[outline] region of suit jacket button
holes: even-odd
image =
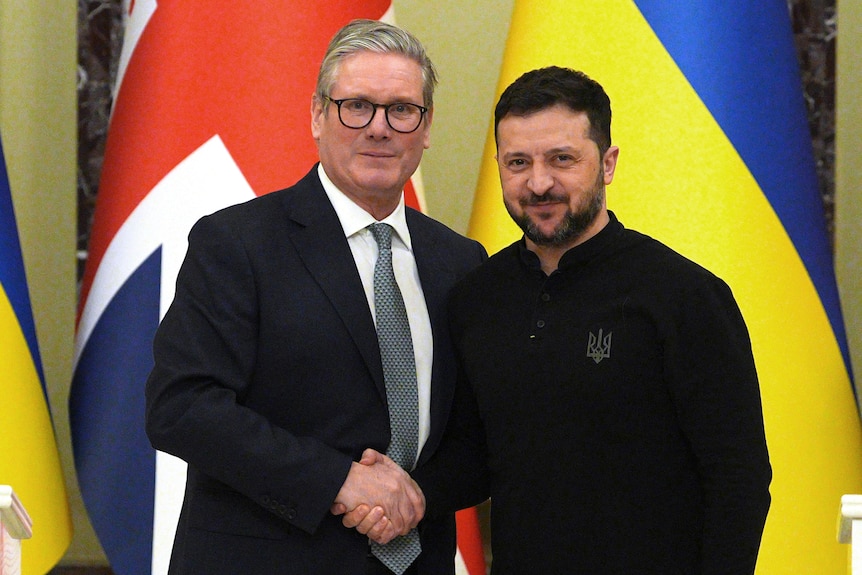
[[[295,508],[292,508],[288,510],[287,514],[287,518],[291,520],[295,519],[297,515],[297,512]]]

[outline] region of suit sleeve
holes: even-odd
[[[183,459],[197,471],[237,491],[304,531],[313,533],[325,516],[346,477],[352,458],[311,437],[298,437],[242,404],[253,379],[259,344],[259,301],[251,264],[240,239],[226,225],[218,226],[205,217],[190,232],[188,253],[178,276],[175,299],[159,327],[154,343],[154,367],[146,386],[146,427],[153,447]]]

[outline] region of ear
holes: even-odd
[[[311,132],[315,141],[319,140],[321,128],[320,127],[323,121],[324,109],[323,103],[315,96],[312,96],[310,112],[311,114]]]
[[[425,115],[424,122],[425,124],[422,129],[425,131],[423,138],[423,145],[424,149],[429,149],[431,144],[430,140],[431,128],[430,130],[433,117],[433,108],[430,108]]]
[[[602,161],[604,173],[604,184],[609,185],[613,180],[618,157],[619,155],[619,148],[616,146],[611,146],[605,153]]]

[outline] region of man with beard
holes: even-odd
[[[494,113],[497,157],[506,209],[524,231],[524,237],[498,253],[456,285],[450,300],[450,322],[462,372],[445,439],[434,458],[414,475],[426,497],[426,516],[431,517],[492,498],[493,573],[676,574],[753,574],[769,504],[771,472],[764,432],[759,387],[747,329],[729,287],[721,279],[655,240],[623,226],[606,205],[605,188],[613,179],[620,149],[610,143],[610,101],[601,86],[580,72],[553,67],[527,72],[504,91]],[[374,537],[380,526],[362,508],[344,519]]]

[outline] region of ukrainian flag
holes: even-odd
[[[613,141],[621,150],[614,181],[608,190],[609,206],[626,226],[653,236],[727,280],[733,290],[749,327],[760,380],[767,437],[774,474],[771,490],[773,500],[762,543],[757,573],[765,575],[788,573],[847,573],[847,550],[836,542],[837,511],[842,493],[862,493],[862,439],[829,242],[825,228],[788,9],[784,0],[694,0],[671,3],[653,0],[516,0],[497,93],[527,70],[556,64],[584,71],[604,86],[613,105]],[[492,133],[489,129],[469,232],[493,253],[521,235],[503,209]]]
[[[59,560],[71,541],[72,528],[64,481],[47,401],[47,397],[26,280],[7,173],[0,143],[0,406],[0,484],[11,485],[33,521],[33,538],[22,542],[22,573],[30,575],[47,573]]]

